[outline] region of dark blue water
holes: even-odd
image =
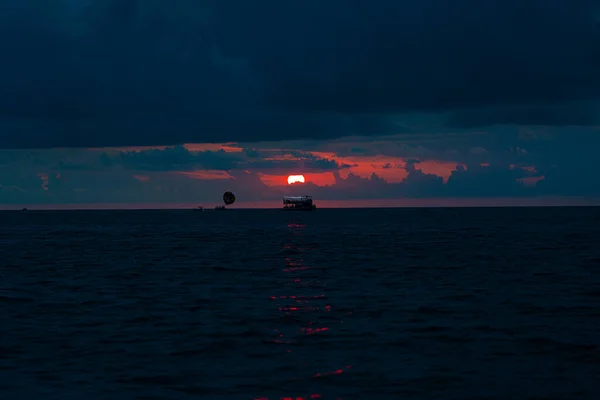
[[[318,210],[312,214],[275,211],[194,212],[190,211],[0,212],[0,391],[2,399],[282,399],[599,399],[600,391],[600,208],[502,208],[498,209],[426,209]]]

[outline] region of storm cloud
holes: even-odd
[[[370,136],[420,132],[418,121],[438,114],[440,136],[452,130],[502,124],[543,126],[598,125],[600,82],[600,28],[597,1],[591,0],[503,0],[423,0],[419,2],[342,0],[290,2],[267,0],[256,2],[240,0],[223,1],[93,0],[5,0],[0,6],[0,53],[0,148],[89,147],[124,145],[161,145],[230,141],[247,142],[289,139],[327,139],[355,135]],[[412,114],[412,124],[398,123]]]

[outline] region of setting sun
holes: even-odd
[[[290,175],[287,180],[289,185],[293,184],[294,183],[305,183],[305,179],[303,175]]]

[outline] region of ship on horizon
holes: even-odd
[[[311,211],[316,209],[316,205],[313,202],[312,196],[305,195],[301,196],[283,196],[283,210],[290,211]]]

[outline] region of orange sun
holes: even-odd
[[[289,185],[296,183],[305,183],[305,179],[303,175],[290,175],[289,177],[288,175],[287,181]]]

